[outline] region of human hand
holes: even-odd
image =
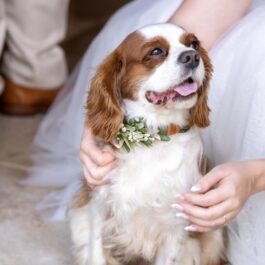
[[[108,180],[104,180],[104,176],[114,168],[116,164],[116,157],[112,152],[106,151],[101,150],[96,144],[96,140],[91,131],[86,125],[84,128],[82,139],[81,141],[80,154],[80,159],[82,163],[84,175],[86,179],[88,184],[92,189],[99,185],[103,185],[108,183]]]
[[[257,188],[257,176],[260,176],[260,170],[258,169],[257,162],[253,161],[249,161],[223,164],[214,168],[206,175],[194,186],[192,187],[190,192],[178,195],[180,202],[171,206],[178,209],[177,217],[183,218],[189,221],[190,225],[184,228],[188,231],[205,232],[217,229],[223,226],[233,219],[239,213],[249,196],[258,191]],[[264,160],[262,164],[264,167]]]

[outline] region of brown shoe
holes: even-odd
[[[3,92],[0,96],[0,112],[11,115],[18,115],[20,116],[31,115],[45,112],[53,101],[57,94],[60,88],[56,88],[51,90],[37,89],[23,87],[18,85],[7,79],[5,79],[5,87]]]

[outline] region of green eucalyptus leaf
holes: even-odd
[[[123,124],[116,137],[117,141],[118,139],[119,146],[123,146],[127,152],[131,152],[132,151],[134,146],[138,143],[145,146],[150,147],[156,140],[159,141],[168,141],[171,139],[170,138],[163,129],[159,128],[157,132],[153,132],[148,128],[146,126],[143,118],[138,118],[134,119],[128,119],[130,120],[124,119],[124,120]]]
[[[128,149],[131,150],[131,148],[132,150],[131,145],[127,138],[124,138],[124,144],[127,145]]]
[[[123,145],[124,147],[128,153],[131,151],[130,147],[128,146],[126,142],[125,141]]]
[[[142,143],[147,146],[148,146],[148,147],[152,145],[153,143],[149,138],[147,141],[143,141]]]
[[[162,141],[170,141],[170,137],[166,135],[160,135],[161,142]]]

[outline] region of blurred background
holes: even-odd
[[[0,233],[1,237],[0,246],[0,265],[72,265],[71,249],[68,225],[63,223],[50,223],[43,220],[38,214],[35,209],[36,204],[47,194],[55,189],[23,187],[17,182],[25,176],[27,167],[31,164],[28,156],[32,140],[43,117],[43,114],[21,117],[0,114]],[[69,74],[80,59],[91,41],[114,11],[127,2],[126,0],[99,0],[95,1],[85,0],[72,0],[70,4],[67,36],[61,45],[65,51],[69,72]]]
[[[113,12],[121,6],[130,1],[127,0],[99,0],[95,1],[83,0],[71,0],[70,4],[68,26],[68,30],[66,38],[62,45],[65,51],[69,68],[69,70],[72,70],[74,66],[80,58],[87,48],[89,44],[102,27]]]

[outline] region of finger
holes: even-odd
[[[96,143],[95,137],[92,134],[90,129],[85,129],[83,136],[83,139],[81,144],[81,148],[80,152],[81,152],[80,156],[83,154],[88,155],[91,159],[95,163],[100,166],[103,166],[115,160],[116,159],[115,154],[109,151],[104,151],[100,148],[98,146]]]
[[[191,191],[193,192],[204,193],[206,192],[219,182],[225,175],[225,172],[220,168],[222,167],[219,167],[212,169],[210,172],[200,179],[196,185],[192,186]]]
[[[189,232],[199,232],[203,233],[204,232],[209,232],[213,230],[211,229],[206,227],[194,225],[191,225],[187,226],[183,229]]]
[[[92,177],[93,178],[97,180],[99,180],[103,178],[105,176],[116,166],[117,162],[116,160],[113,161],[104,166],[98,166],[95,164],[93,162],[89,157],[85,156],[83,156],[82,159],[84,167],[88,170]]]
[[[177,216],[178,217],[189,221],[192,225],[205,227],[210,229],[213,230],[222,227],[227,224],[230,220],[232,220],[235,215],[234,212],[230,212],[216,219],[211,221],[207,220],[203,220],[190,216],[184,214],[184,216],[181,216],[181,213],[178,213]]]
[[[205,208],[185,203],[183,203],[178,207],[181,212],[189,216],[203,220],[207,221],[211,221],[216,219],[222,216],[226,213],[235,210],[234,208],[233,210],[232,204],[230,200],[227,200],[223,202],[214,206],[207,208]]]
[[[199,225],[193,223],[187,227],[185,227],[185,230],[189,231],[200,232],[206,232],[213,231],[220,228],[224,227],[227,223],[233,219],[236,214],[232,213],[229,213],[230,217],[228,218],[229,220],[225,222],[225,219],[216,221],[216,223],[209,226],[205,226]]]
[[[94,189],[96,186],[103,185],[107,184],[109,181],[109,180],[100,179],[98,180],[93,178],[87,169],[84,169],[84,175],[87,182],[90,187]]]
[[[91,183],[90,179],[91,177],[90,173],[86,170],[86,172],[84,169],[83,174],[84,172],[84,176],[86,180],[88,186],[92,189],[93,189],[97,186],[96,185],[92,184]]]
[[[198,193],[185,193],[182,195],[182,199],[187,203],[203,207],[209,207],[220,203],[229,198],[229,195],[224,187],[218,187],[220,188],[213,189],[209,191],[204,194]]]
[[[116,160],[116,156],[112,152],[108,151],[102,151],[95,143],[91,143],[91,144],[88,150],[84,150],[84,148],[81,148],[80,153],[80,157],[87,156],[97,165],[100,166],[104,166]]]

